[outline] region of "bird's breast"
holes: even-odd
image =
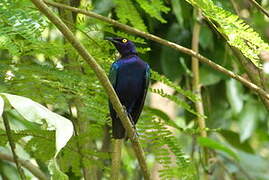
[[[126,102],[126,103],[134,101],[139,96],[141,92],[143,92],[144,81],[145,73],[145,68],[142,63],[136,62],[129,62],[131,63],[126,63],[121,65],[118,72],[116,91],[121,100],[122,101]]]

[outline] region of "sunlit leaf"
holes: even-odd
[[[223,144],[220,143],[212,139],[203,137],[199,137],[198,139],[198,143],[202,146],[211,148],[217,150],[224,152],[225,152],[229,155],[238,160],[239,158],[237,154],[232,150],[228,147]]]

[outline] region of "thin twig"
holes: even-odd
[[[139,30],[135,28],[133,28],[127,25],[123,24],[120,23],[115,20],[108,18],[92,12],[77,8],[75,8],[58,3],[53,2],[46,0],[44,0],[44,2],[52,6],[57,7],[64,8],[74,12],[80,13],[93,18],[106,22],[125,31],[129,33],[135,34],[151,40],[166,46],[169,47],[173,48],[181,52],[192,56],[197,58],[200,61],[208,65],[212,68],[227,75],[228,76],[239,81],[247,87],[269,100],[269,94],[261,88],[242,77],[223,67],[215,63],[209,59],[196,52],[172,42],[166,40],[159,37]]]
[[[77,51],[90,67],[92,68],[100,82],[103,87],[108,95],[113,107],[121,120],[126,131],[132,143],[134,150],[142,171],[145,179],[148,180],[150,179],[150,175],[146,163],[144,152],[139,142],[138,138],[130,120],[126,114],[124,109],[120,102],[120,101],[115,92],[106,74],[106,73],[96,61],[89,53],[83,45],[77,40],[73,34],[68,28],[61,20],[61,19],[52,12],[42,0],[31,0],[36,7],[44,14],[45,14],[50,21],[59,29],[64,36]]]
[[[192,57],[192,71],[193,75],[192,84],[192,88],[193,92],[197,95],[200,100],[196,102],[195,101],[196,111],[203,116],[197,116],[199,128],[201,129],[200,135],[203,137],[207,137],[206,126],[205,119],[203,118],[204,112],[203,104],[201,96],[201,90],[199,68],[199,62],[197,58],[196,57]],[[199,22],[197,21],[196,21],[193,28],[192,41],[192,50],[198,53],[199,51],[199,41],[200,31],[201,27]],[[199,15],[196,17],[199,18]]]
[[[231,4],[232,4],[235,11],[238,16],[239,16],[240,12],[239,13],[239,9],[235,1],[234,0],[230,0]]]
[[[22,168],[21,167],[19,162],[18,161],[18,157],[15,151],[16,147],[13,139],[11,133],[10,124],[9,126],[9,121],[8,121],[6,112],[5,111],[2,115],[5,128],[7,137],[10,145],[10,147],[12,151],[14,161],[18,170],[18,172],[22,180],[26,180],[26,177],[24,173]]]
[[[269,14],[268,11],[267,11],[260,5],[254,0],[249,0],[250,2],[254,4],[257,8],[269,18]]]
[[[41,180],[49,180],[49,178],[36,166],[29,161],[27,160],[17,159],[17,160],[23,167],[27,169],[36,177]],[[14,158],[12,156],[2,153],[0,153],[0,159],[7,161],[15,162]]]
[[[119,179],[121,159],[121,152],[122,144],[123,140],[121,139],[114,139],[113,142],[112,160],[111,175],[111,180],[117,180]]]

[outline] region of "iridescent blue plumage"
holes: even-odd
[[[116,48],[121,54],[121,58],[114,62],[111,66],[109,77],[112,84],[123,106],[125,106],[127,112],[133,123],[136,124],[141,113],[144,103],[149,83],[150,75],[150,70],[149,65],[139,58],[135,49],[135,45],[130,41],[126,39],[122,38],[106,38],[114,44]],[[125,137],[125,131],[120,120],[117,115],[112,106],[109,102],[110,113],[112,120],[112,128],[113,138],[120,139]]]

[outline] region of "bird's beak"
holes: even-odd
[[[112,42],[112,43],[116,43],[118,42],[111,37],[105,37],[104,39]]]

